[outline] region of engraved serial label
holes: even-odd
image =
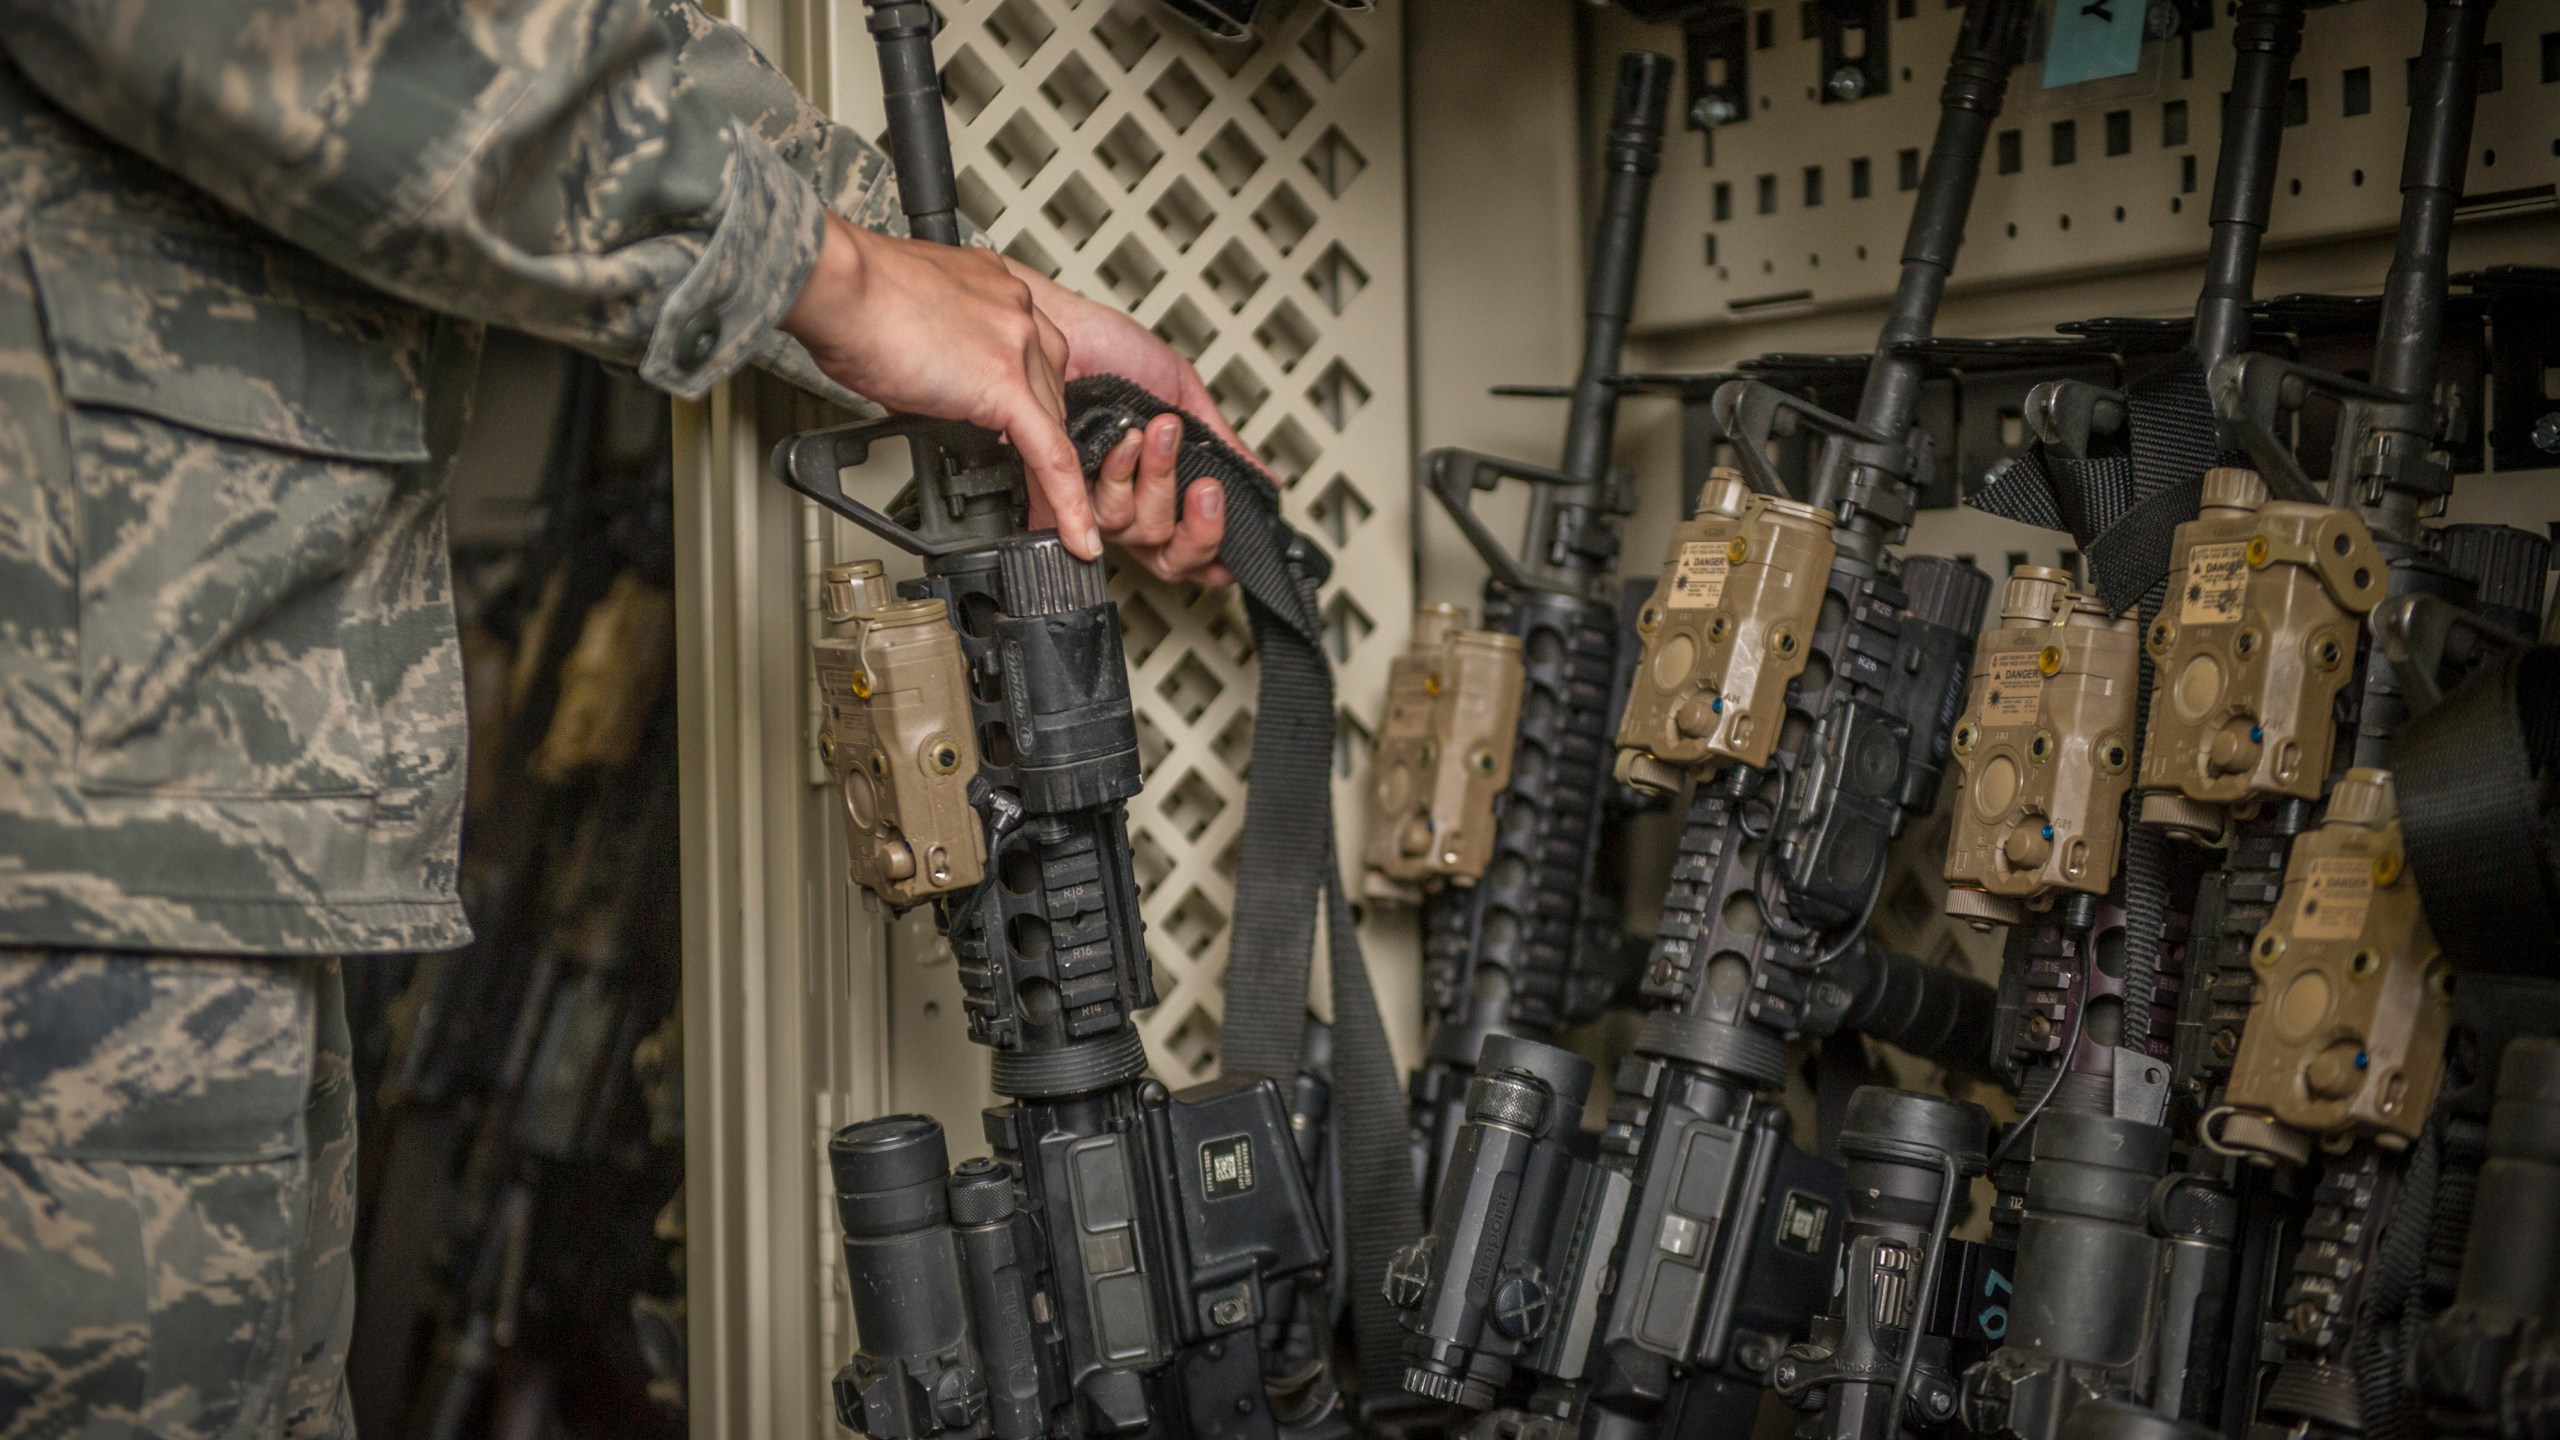
[[[2295,928],[2296,938],[2333,941],[2354,940],[2362,934],[2374,888],[2371,861],[2354,857],[2324,857],[2310,861],[2305,878],[2304,895]]]
[[[1720,603],[1730,564],[1726,542],[1716,541],[1692,541],[1683,545],[1668,592],[1666,606],[1675,609],[1710,608]]]
[[[1249,1136],[1241,1134],[1203,1142],[1199,1147],[1204,1199],[1212,1200],[1250,1192],[1255,1184],[1252,1141]]]
[[[1992,727],[2033,723],[2037,716],[2042,685],[2038,650],[1996,651],[1989,659],[1981,723]]]
[[[1830,1216],[1830,1206],[1806,1192],[1791,1190],[1783,1197],[1774,1238],[1781,1247],[1806,1256],[1818,1256],[1824,1248]]]
[[[2181,596],[2179,619],[2180,625],[2229,623],[2240,618],[2246,586],[2246,545],[2243,541],[2197,545],[2190,550],[2184,589]]]

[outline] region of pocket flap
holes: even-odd
[[[414,308],[370,291],[316,260],[276,244],[200,232],[159,232],[136,226],[39,221],[29,234],[29,253],[64,393],[73,403],[130,409],[211,433],[325,455],[383,462],[424,462],[425,316]]]

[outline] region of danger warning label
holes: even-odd
[[[1993,727],[2032,723],[2037,717],[2042,681],[2037,650],[1995,651],[1986,666],[1987,682],[1980,723]]]
[[[2190,551],[2178,622],[2182,625],[2230,623],[2241,617],[2246,586],[2246,543],[2238,542],[2197,545]]]
[[[1729,561],[1726,543],[1719,541],[1692,541],[1683,545],[1668,592],[1667,607],[1675,609],[1711,608],[1719,604],[1729,570]]]

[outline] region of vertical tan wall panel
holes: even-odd
[[[1451,444],[1550,466],[1561,453],[1565,411],[1563,401],[1494,397],[1489,387],[1507,383],[1569,383],[1580,356],[1582,254],[1587,243],[1583,182],[1591,167],[1577,61],[1577,7],[1548,0],[1415,0],[1409,11],[1412,181],[1414,395],[1417,450]],[[1422,599],[1480,607],[1485,568],[1436,502],[1423,495],[1415,527]],[[1525,517],[1524,488],[1515,486],[1480,502],[1495,533],[1516,546]]]

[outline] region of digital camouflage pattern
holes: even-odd
[[[352,1435],[342,1367],[353,1321],[354,1083],[337,961],[0,950],[0,1347],[0,1440],[144,1433],[167,1438]]]
[[[446,553],[444,491],[486,323],[578,346],[690,397],[750,360],[850,404],[774,326],[807,275],[827,207],[874,228],[895,228],[887,161],[804,102],[740,35],[676,0],[0,0],[0,945],[0,965],[0,1437],[347,1435],[343,1369],[352,1316],[353,1094],[336,960],[247,958],[452,948],[469,936],[455,893],[465,718]]]
[[[697,91],[755,130],[795,172],[812,184],[828,209],[868,230],[904,236],[908,233],[890,160],[876,146],[807,101],[738,29],[710,17],[688,0],[655,0],[665,21],[677,37],[677,87],[680,93]],[[753,362],[802,389],[867,417],[886,413],[821,374],[796,341],[778,331],[769,331]],[[961,223],[965,244],[992,249],[987,237],[963,215]]]
[[[0,0],[0,941],[201,952],[338,954],[450,948],[469,934],[455,892],[464,720],[446,557],[443,490],[485,324],[511,325],[635,367],[645,380],[690,397],[749,360],[845,401],[774,326],[813,262],[824,206],[886,229],[896,208],[885,159],[805,103],[744,38],[681,0]]]

